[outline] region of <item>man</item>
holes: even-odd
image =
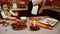
[[[44,12],[41,10],[44,8],[46,1],[47,0],[35,0],[35,3],[34,1],[33,6],[35,6],[42,3],[41,7],[39,11],[39,13],[40,13]]]
[[[28,13],[30,17],[31,15],[35,16],[32,14],[31,13],[33,6],[37,6],[38,5],[39,6],[38,11],[36,16],[43,12],[43,9],[45,5],[46,0],[30,0],[28,8]],[[42,2],[42,6],[41,4]]]

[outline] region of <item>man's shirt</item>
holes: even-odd
[[[46,0],[42,0],[43,3],[46,3]]]
[[[45,1],[47,0],[42,0],[43,3],[47,2]],[[32,4],[34,1],[36,0],[32,0]]]

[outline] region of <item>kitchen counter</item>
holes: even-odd
[[[29,10],[26,8],[19,8],[17,9],[11,9],[12,11],[16,11],[14,10],[18,11],[25,10]],[[1,8],[0,10],[1,12]]]
[[[49,6],[47,6],[43,8],[46,9],[52,10],[58,12],[60,12],[60,7],[56,6],[51,6],[53,7]]]
[[[23,8],[11,9],[13,11],[18,10],[16,11],[24,10],[28,10],[27,6],[26,8]],[[0,10],[1,12],[1,8]]]
[[[19,10],[29,10],[26,8],[20,8],[16,9],[11,9],[12,11]]]
[[[58,21],[58,23],[54,26],[52,30],[46,29],[41,28],[40,30],[36,31],[31,31],[27,28],[24,30],[17,31],[13,30],[12,30],[10,25],[6,27],[2,27],[0,24],[0,34],[60,34],[60,21]]]

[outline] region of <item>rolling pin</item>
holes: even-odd
[[[44,24],[38,23],[36,23],[36,27],[37,26],[41,28],[50,29],[51,31],[52,27],[50,26],[48,26]],[[30,23],[33,25],[35,23]]]

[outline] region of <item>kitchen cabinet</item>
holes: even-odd
[[[28,6],[28,1],[30,0],[16,0],[16,4],[17,4],[19,8],[26,8],[24,7]],[[11,0],[9,0],[10,5],[13,5],[13,1]]]
[[[54,1],[53,4],[55,6],[60,6],[60,0],[52,0]]]
[[[2,0],[0,0],[0,3],[2,3]]]
[[[60,6],[60,0],[55,0],[49,1],[51,0],[46,0],[46,6],[54,5],[55,6]]]
[[[0,0],[0,3],[4,2],[8,3],[8,0]]]

